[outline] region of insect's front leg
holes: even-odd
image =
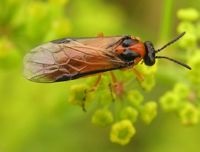
[[[140,82],[144,81],[144,76],[134,67],[132,68],[137,80]]]

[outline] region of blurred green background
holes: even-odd
[[[148,126],[141,123],[136,123],[137,132],[131,141],[127,146],[121,146],[110,142],[109,137],[109,128],[99,128],[93,125],[90,120],[93,110],[92,106],[88,108],[88,112],[84,113],[80,107],[74,106],[67,102],[69,92],[68,92],[70,85],[81,83],[84,79],[62,83],[48,84],[37,84],[24,79],[23,74],[23,56],[32,48],[44,42],[63,37],[80,37],[95,36],[102,31],[106,35],[130,35],[138,36],[143,40],[150,40],[158,47],[176,35],[177,35],[176,28],[179,23],[176,14],[179,9],[192,7],[199,11],[200,9],[200,0],[153,0],[149,1],[143,0],[138,1],[134,0],[61,0],[0,0],[0,152],[68,152],[72,151],[77,152],[115,152],[126,151],[149,152],[175,152],[179,151],[186,152],[199,152],[200,130],[199,125],[189,127],[183,126],[174,114],[160,112],[154,121]],[[171,89],[176,81],[183,82],[186,70],[174,65],[173,63],[166,63],[169,69],[163,70],[165,62],[160,62],[156,77],[157,85],[151,91],[156,99],[167,90]],[[180,56],[172,51],[167,52],[175,57]],[[174,78],[173,75],[178,69],[179,75]]]

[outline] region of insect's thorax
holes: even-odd
[[[144,43],[137,39],[130,37],[126,36],[128,37],[124,37],[120,45],[117,46],[115,50],[116,53],[123,61],[128,62],[134,62],[132,63],[136,64],[143,59],[146,53],[146,49],[145,48]]]

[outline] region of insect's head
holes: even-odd
[[[182,33],[174,39],[169,42],[159,49],[157,50],[155,50],[153,45],[152,42],[148,41],[144,42],[145,48],[145,50],[146,52],[144,57],[143,60],[146,65],[151,66],[155,64],[155,60],[159,58],[162,58],[167,59],[180,65],[186,68],[192,70],[190,69],[192,68],[187,65],[174,59],[164,56],[157,56],[156,54],[164,49],[170,45],[175,42],[182,37],[185,33],[184,31],[183,33]]]
[[[145,42],[144,43],[146,52],[144,58],[143,59],[145,64],[149,66],[151,66],[155,64],[155,56],[156,50],[155,50],[153,45],[152,42],[148,41],[147,41]]]

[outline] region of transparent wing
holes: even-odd
[[[121,59],[117,57],[112,48],[119,40],[119,38],[111,41],[112,40],[108,38],[106,42],[103,38],[104,43],[99,43],[102,45],[97,46],[98,43],[93,44],[95,38],[93,39],[83,39],[77,40],[65,39],[53,41],[39,46],[35,48],[29,53],[25,56],[24,61],[24,74],[26,78],[32,81],[39,82],[52,82],[65,81],[81,77],[92,74],[120,68],[125,66],[125,63]],[[110,40],[110,43],[107,42]]]

